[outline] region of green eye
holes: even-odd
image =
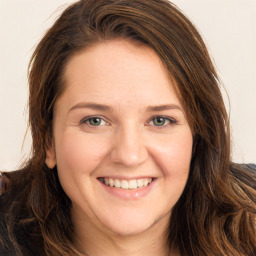
[[[154,125],[157,126],[162,126],[166,124],[167,119],[163,117],[154,117],[156,118],[152,118],[154,119],[152,120]]]
[[[95,117],[91,118],[90,118],[86,120],[86,123],[88,123],[93,126],[99,126],[104,124],[104,122],[101,118]]]
[[[150,122],[149,123],[150,125],[159,127],[163,127],[172,126],[177,124],[177,121],[175,119],[167,117],[161,116],[157,116],[153,118],[152,118]]]

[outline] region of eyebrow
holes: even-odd
[[[183,112],[182,108],[178,105],[172,104],[167,104],[167,105],[151,106],[150,105],[147,109],[147,112],[155,112],[159,111],[170,110],[174,109],[181,110]]]
[[[75,105],[67,112],[69,112],[77,109],[86,108],[92,109],[94,110],[109,111],[113,111],[113,108],[107,105],[102,104],[90,103],[79,103]]]
[[[98,110],[106,112],[111,112],[113,111],[113,107],[104,104],[90,103],[79,103],[75,105],[74,105],[68,112],[78,109],[87,108],[95,110]],[[147,107],[146,112],[157,112],[166,110],[170,110],[174,109],[179,110],[183,112],[182,108],[178,105],[172,104],[166,104],[168,105],[163,105],[151,106]]]

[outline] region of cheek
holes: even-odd
[[[192,135],[190,131],[189,131],[173,136],[170,137],[172,138],[163,140],[159,145],[154,147],[155,153],[155,160],[158,164],[162,170],[164,177],[171,177],[173,181],[175,178],[180,179],[187,179],[189,171],[192,153],[192,149],[193,141]]]
[[[56,136],[56,142],[55,140],[57,163],[58,168],[61,172],[61,170],[72,171],[73,174],[80,172],[91,172],[95,169],[106,153],[106,147],[100,139],[94,138],[98,136],[85,135],[83,132],[79,133],[71,131],[64,132],[62,136]]]
[[[192,135],[190,137],[188,133],[188,136],[179,136],[172,140],[172,143],[164,147],[165,149],[161,155],[159,159],[160,164],[164,177],[164,194],[166,194],[169,202],[170,202],[171,208],[176,204],[182,193],[184,189],[187,182],[189,173],[192,153],[192,146],[193,142]]]

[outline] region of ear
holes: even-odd
[[[56,165],[56,158],[54,144],[53,142],[51,143],[47,143],[45,150],[46,152],[46,156],[45,163],[49,169],[53,169]]]

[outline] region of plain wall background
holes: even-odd
[[[227,97],[223,89],[223,95],[230,114],[231,121],[233,150],[232,157],[235,162],[256,162],[256,0],[172,0],[176,5],[189,17],[199,30],[204,38],[230,99],[230,110]],[[64,8],[74,1],[69,0],[0,0],[0,170],[10,171],[18,168],[22,160],[28,156],[30,152],[31,139],[29,131],[24,141],[24,138],[27,128],[27,67],[34,48],[44,33],[58,16]]]

